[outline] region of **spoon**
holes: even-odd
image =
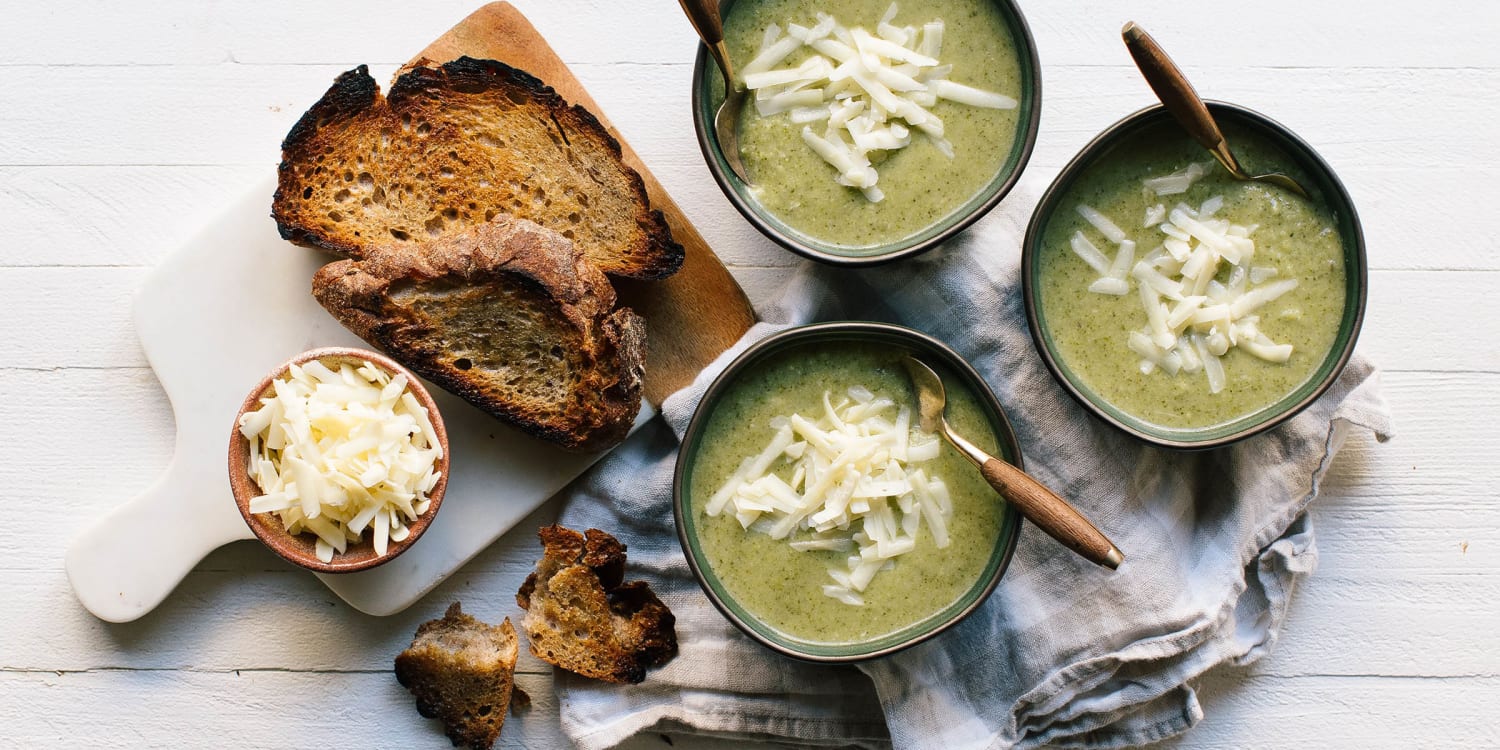
[[[984,479],[998,492],[1017,507],[1023,515],[1055,539],[1090,561],[1114,570],[1124,561],[1123,553],[1073,506],[1018,468],[987,453],[953,431],[944,417],[946,398],[944,386],[940,377],[930,366],[908,355],[903,361],[917,393],[920,428],[925,432],[937,432],[979,468]]]
[[[1148,33],[1133,21],[1123,27],[1122,36],[1129,52],[1146,81],[1171,115],[1193,138],[1210,151],[1221,165],[1237,180],[1263,182],[1284,188],[1304,198],[1310,198],[1308,191],[1291,177],[1281,173],[1254,175],[1247,174],[1237,161],[1220,129],[1203,101],[1181,71]]]
[[[736,84],[724,41],[723,27],[717,0],[679,0],[680,4],[717,65],[724,79],[725,97],[714,116],[714,130],[720,149],[734,174],[747,185],[751,183],[741,157],[738,136],[738,122],[746,97],[744,88]]]

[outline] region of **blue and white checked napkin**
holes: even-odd
[[[1189,681],[1220,663],[1247,664],[1264,655],[1278,637],[1291,593],[1316,562],[1313,528],[1305,511],[1351,426],[1372,431],[1380,441],[1391,435],[1390,418],[1373,364],[1356,356],[1331,390],[1296,418],[1261,436],[1213,452],[1181,453],[1149,447],[1112,430],[1077,406],[1052,379],[1031,344],[1024,317],[1013,242],[974,231],[921,259],[860,271],[804,266],[791,275],[778,306],[690,386],[666,400],[655,419],[577,484],[560,520],[570,528],[606,528],[629,546],[630,576],[647,578],[676,614],[681,654],[638,686],[621,688],[557,672],[563,730],[583,749],[607,748],[646,728],[806,744],[904,748],[1115,747],[1149,742],[1183,732],[1204,715]],[[783,658],[743,636],[718,613],[693,580],[677,543],[671,511],[671,480],[678,441],[708,383],[743,347],[787,325],[842,319],[884,320],[922,330],[948,343],[980,371],[1005,407],[1018,435],[1028,471],[1076,504],[1127,553],[1127,562],[1114,574],[1080,559],[1031,525],[1025,526],[1013,561],[992,598],[961,625],[920,646],[858,667],[813,666]]]

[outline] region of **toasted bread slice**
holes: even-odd
[[[534,572],[527,578],[517,596],[517,602],[527,612],[522,621],[531,653],[555,666],[586,676],[616,683],[640,683],[647,668],[665,663],[677,654],[674,616],[642,580],[622,584],[626,547],[604,531],[590,529],[583,535],[555,524],[538,531],[545,551]]]
[[[644,351],[644,322],[627,308],[614,309],[616,295],[607,280],[563,236],[532,223],[501,216],[486,224],[417,245],[389,242],[366,251],[364,260],[335,262],[320,269],[313,278],[313,296],[345,326],[417,373],[484,410],[539,437],[574,451],[598,450],[615,444],[626,435],[640,407]]]
[[[642,178],[622,161],[620,145],[587,109],[570,105],[539,79],[499,62],[465,57],[440,66],[418,65],[400,75],[384,98],[364,65],[341,75],[323,97],[296,124],[285,139],[272,213],[284,238],[353,258],[363,257],[369,247],[391,241],[417,244],[480,224],[503,212],[529,219],[569,237],[605,273],[653,280],[673,274],[683,262],[683,248],[673,241],[662,213],[650,209]]]
[[[508,617],[498,626],[488,625],[462,612],[460,603],[454,601],[441,619],[428,621],[419,626],[411,645],[395,657],[395,673],[399,682],[415,696],[418,710],[423,716],[442,720],[446,734],[455,746],[462,745],[478,750],[490,748],[499,736],[514,692],[520,703],[526,695],[513,685],[513,675],[518,653],[517,637]]]

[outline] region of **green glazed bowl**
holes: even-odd
[[[1022,279],[1025,308],[1033,342],[1049,370],[1070,396],[1105,422],[1137,438],[1167,448],[1193,450],[1220,447],[1273,428],[1300,412],[1326,391],[1342,372],[1352,353],[1362,325],[1367,291],[1367,264],[1364,237],[1352,199],[1329,165],[1305,142],[1286,127],[1254,111],[1236,105],[1210,101],[1208,107],[1219,124],[1235,125],[1252,131],[1289,156],[1307,176],[1311,193],[1332,212],[1344,247],[1346,301],[1336,339],[1322,362],[1307,381],[1269,406],[1232,421],[1201,428],[1171,428],[1147,422],[1107,402],[1082,382],[1056,348],[1045,308],[1038,300],[1040,265],[1037,261],[1048,222],[1061,210],[1059,202],[1080,175],[1116,147],[1139,132],[1172,120],[1161,105],[1145,108],[1112,125],[1087,145],[1062,171],[1043,196],[1027,228],[1022,253]]]
[[[819,241],[788,226],[761,205],[747,185],[731,172],[713,132],[714,115],[723,97],[722,77],[703,44],[699,46],[692,78],[692,112],[696,137],[711,174],[732,205],[758,230],[784,248],[815,261],[849,267],[877,265],[920,254],[954,236],[988,213],[1005,197],[1019,179],[1036,143],[1041,109],[1041,67],[1030,29],[1014,0],[993,0],[1007,23],[1017,48],[1022,80],[1019,100],[1017,130],[1007,160],[984,188],[937,223],[916,234],[888,244],[855,249]],[[726,17],[735,0],[722,0],[720,12]]]
[[[704,395],[685,434],[676,465],[673,484],[673,507],[679,541],[693,574],[711,601],[733,624],[756,641],[784,655],[806,661],[830,663],[853,662],[885,656],[938,635],[976,610],[991,595],[1012,558],[1021,526],[1021,516],[1014,507],[1007,504],[988,564],[964,596],[939,612],[894,633],[867,641],[838,644],[802,641],[778,631],[741,606],[720,582],[699,545],[697,517],[689,511],[694,464],[709,417],[722,397],[746,371],[771,356],[802,348],[813,348],[833,342],[865,342],[900,348],[924,359],[977,395],[998,443],[1000,456],[1019,468],[1023,463],[1016,437],[998,401],[978,373],[953,350],[932,337],[901,326],[868,322],[839,322],[796,327],[768,337],[743,352],[713,382]]]

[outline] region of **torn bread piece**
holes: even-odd
[[[398,654],[394,662],[397,680],[414,695],[419,714],[442,721],[445,733],[454,745],[483,750],[491,747],[500,735],[513,695],[519,705],[529,704],[529,697],[512,683],[518,653],[518,639],[508,617],[498,626],[489,625],[463,612],[458,601],[448,607],[443,618],[425,622],[419,626],[410,647]]]
[[[615,292],[605,277],[566,238],[531,221],[502,216],[463,233],[437,238],[419,247],[401,242],[369,248],[362,260],[339,261],[321,268],[313,278],[313,296],[347,328],[422,376],[497,417],[571,451],[593,451],[610,447],[625,437],[639,409],[644,371],[644,320],[627,308],[615,309]]]
[[[539,531],[544,553],[534,572],[528,577],[517,594],[517,603],[528,612],[521,621],[533,655],[558,667],[585,676],[616,683],[640,683],[645,677],[646,669],[669,661],[677,652],[674,616],[644,581],[623,582],[626,548],[611,535],[593,528],[583,534],[554,524]]]

